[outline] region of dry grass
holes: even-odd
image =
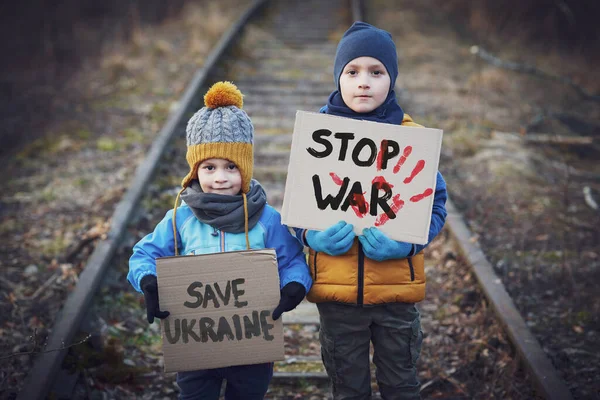
[[[467,85],[470,90],[475,90],[483,88],[487,90],[494,91],[502,94],[511,89],[511,81],[509,77],[509,73],[507,71],[492,67],[486,67],[479,73],[472,74],[467,81]]]
[[[108,79],[111,83],[115,83],[124,75],[131,70],[129,63],[129,59],[125,55],[121,53],[115,53],[117,54],[112,54],[102,60],[102,67],[106,72]]]
[[[189,33],[187,40],[187,46],[189,51],[196,55],[201,53],[205,53],[210,42],[218,35],[221,30],[220,28],[228,23],[229,19],[217,5],[213,3],[208,5],[208,7],[200,7],[196,4],[191,3],[186,5],[184,9],[182,22],[185,27],[185,31]],[[211,14],[211,18],[207,18],[207,14]]]
[[[525,40],[532,44],[547,48],[560,48],[574,52],[582,52],[597,49],[600,44],[600,30],[597,23],[597,17],[600,12],[600,3],[594,0],[578,0],[550,1],[540,0],[520,1],[516,0],[499,2],[491,0],[485,0],[476,2],[463,0],[451,0],[444,3],[444,9],[464,21],[469,28],[477,34],[486,36],[497,35],[504,40]]]
[[[466,158],[474,155],[481,149],[484,142],[489,136],[483,130],[464,124],[461,126],[455,126],[455,128],[445,132],[443,146],[452,152],[452,157]]]

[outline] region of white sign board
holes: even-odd
[[[261,363],[284,359],[283,329],[281,318],[273,322],[271,314],[280,300],[279,277],[275,249],[266,249],[188,256],[157,258],[158,287],[161,310],[169,311],[171,315],[162,321],[162,335],[165,372],[184,371]]]
[[[391,239],[418,244],[427,244],[443,131],[436,129],[409,127],[344,118],[323,114],[297,111],[282,211],[282,222],[290,227],[323,230],[342,220],[353,224],[356,235],[361,235],[364,227],[376,226]]]

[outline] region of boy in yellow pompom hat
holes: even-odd
[[[303,252],[303,246],[281,222],[280,214],[266,202],[266,194],[259,182],[252,179],[253,161],[253,126],[249,117],[242,109],[242,93],[231,82],[218,82],[211,87],[204,97],[205,107],[192,116],[187,125],[187,161],[191,169],[182,182],[183,188],[177,197],[174,209],[169,211],[155,229],[136,244],[129,262],[128,280],[137,291],[144,293],[148,322],[152,323],[155,318],[165,319],[170,313],[159,308],[155,258],[168,256],[212,253],[252,249],[275,248],[277,255],[282,299],[271,315],[276,321],[283,312],[292,310],[300,303],[313,284]],[[226,399],[264,399],[273,371],[273,363],[265,363],[177,373],[177,382],[181,390],[180,399],[218,399],[223,378],[227,381]],[[178,206],[179,196],[186,203]]]

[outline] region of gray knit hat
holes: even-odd
[[[183,188],[187,187],[192,180],[197,178],[197,167],[204,160],[212,158],[228,159],[237,165],[242,177],[242,192],[247,193],[250,187],[253,169],[253,142],[254,130],[251,120],[243,109],[243,95],[232,82],[216,82],[208,91],[204,97],[205,106],[193,115],[189,121],[186,128],[187,146],[186,158],[191,170],[182,182]]]

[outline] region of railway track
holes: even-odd
[[[129,318],[118,324],[106,323],[114,319],[116,313],[106,299],[133,296],[124,276],[131,245],[151,228],[170,206],[169,202],[160,203],[161,198],[172,200],[176,184],[186,173],[184,127],[191,112],[200,107],[202,95],[211,83],[218,80],[233,80],[245,95],[244,108],[255,124],[255,176],[265,187],[270,204],[279,209],[282,203],[295,110],[318,110],[330,92],[332,64],[337,40],[354,19],[362,19],[359,1],[315,1],[291,2],[258,0],[253,2],[217,45],[202,70],[198,72],[180,101],[178,110],[170,116],[143,163],[139,166],[132,185],[115,210],[108,238],[99,244],[90,258],[76,288],[65,304],[54,325],[47,348],[57,350],[90,334],[89,346],[105,353],[113,350],[102,337],[116,333],[105,327],[138,332],[145,324],[138,298],[134,294]],[[485,297],[485,301],[495,313],[495,323],[503,327],[514,350],[509,357],[516,366],[521,361],[528,376],[519,378],[522,399],[534,394],[551,399],[569,399],[570,394],[526,326],[479,248],[471,243],[468,229],[450,201],[447,227],[451,237],[443,237],[431,246],[441,252],[441,260],[428,259],[428,272],[441,280],[445,275],[436,275],[436,269],[450,260],[460,264],[477,278],[471,281]],[[298,341],[300,349],[286,346],[286,362],[277,363],[273,390],[289,393],[310,388],[317,393],[326,391],[327,379],[320,362],[318,339],[318,316],[313,305],[303,302],[294,312],[284,315],[287,341]],[[40,354],[19,397],[23,399],[42,399],[51,394],[58,398],[89,398],[96,377],[81,369],[74,368],[73,357],[81,361],[81,354],[74,348]],[[443,380],[450,385],[438,385],[437,370],[430,369],[423,391],[437,387],[437,393],[469,398],[469,388],[446,371]],[[160,374],[161,364],[158,358],[153,365],[138,372],[145,387],[140,393],[112,391],[108,398],[153,398],[151,381]],[[422,306],[424,330],[435,330],[436,322],[433,315],[439,306],[426,300]],[[123,374],[135,374],[132,363],[126,358],[119,361],[130,367]],[[433,291],[442,290],[442,283],[430,279]],[[162,394],[171,397],[174,392],[170,389]]]

